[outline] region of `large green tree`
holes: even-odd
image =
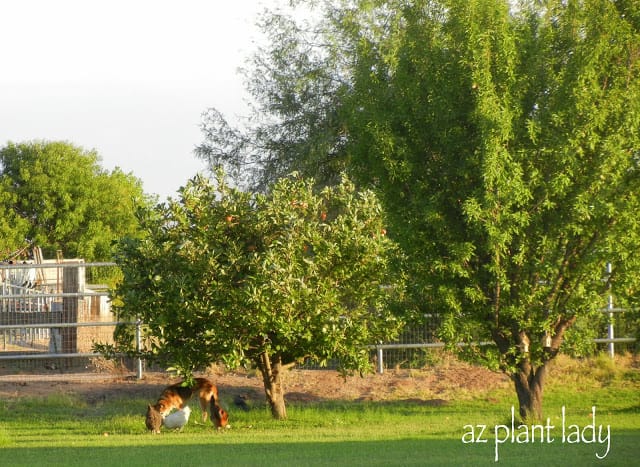
[[[266,195],[251,195],[228,186],[219,173],[214,183],[202,178],[193,179],[180,191],[180,199],[159,205],[141,217],[145,237],[121,242],[117,259],[125,278],[114,292],[115,304],[122,319],[141,319],[146,329],[145,337],[149,344],[146,355],[169,365],[188,378],[196,370],[223,360],[230,368],[245,364],[253,364],[262,374],[266,396],[275,419],[287,418],[282,377],[286,368],[309,357],[324,364],[328,359],[337,358],[345,371],[370,369],[369,354],[366,345],[394,335],[399,325],[389,301],[402,290],[389,258],[395,246],[387,237],[381,207],[372,192],[356,192],[352,183],[345,179],[339,185],[315,192],[310,181],[296,177],[287,177],[274,184]],[[131,342],[124,332],[117,340],[125,349]]]
[[[10,214],[11,230],[0,227],[8,233],[2,237],[3,248],[11,250],[21,247],[28,241],[42,248],[44,255],[50,257],[60,249],[66,257],[82,257],[88,260],[110,260],[112,253],[112,242],[121,236],[134,234],[138,228],[135,212],[137,208],[149,202],[144,195],[141,182],[131,174],[126,174],[117,168],[109,172],[100,167],[100,159],[96,151],[88,151],[66,142],[33,141],[24,143],[8,143],[0,152],[0,209]]]
[[[410,257],[419,254],[431,260],[413,264],[423,281],[426,302],[447,314],[442,334],[449,342],[492,340],[496,346],[472,350],[476,357],[507,372],[514,382],[522,418],[541,418],[543,388],[548,363],[557,355],[566,332],[579,317],[593,316],[606,305],[605,292],[610,284],[626,282],[625,287],[614,287],[620,298],[638,288],[639,263],[632,253],[640,247],[639,223],[640,157],[640,41],[637,5],[602,0],[558,2],[523,2],[515,12],[508,2],[479,0],[468,2],[417,2],[400,10],[387,35],[369,38],[356,31],[354,24],[371,24],[367,17],[347,18],[353,43],[358,43],[350,130],[352,162],[364,181],[377,180],[390,212],[400,214],[395,223],[412,222],[401,241]],[[613,263],[613,273],[604,284],[606,262]]]
[[[640,210],[640,5],[628,0],[555,0],[510,2],[502,0],[329,1],[322,39],[315,42],[328,50],[316,56],[323,58],[321,74],[312,67],[303,67],[284,83],[273,81],[263,99],[276,120],[304,115],[324,132],[309,124],[295,134],[321,135],[322,144],[338,150],[336,159],[351,171],[355,180],[378,191],[387,211],[394,235],[410,259],[411,287],[417,306],[444,314],[442,336],[450,343],[492,340],[494,346],[464,348],[466,355],[506,372],[513,380],[523,418],[540,418],[547,365],[558,352],[566,333],[580,316],[587,320],[606,304],[604,294],[614,290],[618,304],[638,293],[640,233],[637,217]],[[316,76],[335,76],[338,84],[322,101],[336,103],[335,113],[319,111],[307,94]],[[263,158],[271,167],[280,163],[305,169],[312,168],[304,152],[285,159],[274,150]],[[305,50],[280,47],[301,42],[290,39],[291,27],[276,38],[273,49],[289,51],[294,58]],[[268,126],[259,126],[253,132],[269,139]],[[288,70],[274,62],[270,77]],[[612,262],[612,274],[605,276],[605,263]]]

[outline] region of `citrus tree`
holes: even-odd
[[[402,291],[390,255],[397,251],[387,236],[381,206],[371,191],[356,192],[352,183],[345,179],[338,185],[315,192],[310,180],[293,176],[277,181],[266,194],[254,195],[230,187],[219,172],[215,184],[202,177],[193,178],[181,191],[179,199],[163,203],[141,216],[145,237],[121,242],[117,259],[125,278],[113,293],[120,319],[143,320],[149,344],[145,356],[166,363],[188,378],[194,370],[222,361],[230,367],[252,363],[263,376],[266,397],[275,418],[286,418],[282,376],[285,369],[309,357],[325,365],[330,358],[338,359],[343,370],[364,371],[370,367],[369,352],[365,346],[394,335],[400,324],[390,305],[392,298]],[[120,335],[120,345],[130,345],[129,336]]]

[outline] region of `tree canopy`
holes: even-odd
[[[0,150],[0,209],[7,213],[0,225],[2,234],[0,247],[7,251],[18,249],[29,242],[42,248],[44,255],[51,257],[60,249],[66,257],[80,257],[90,260],[110,260],[112,255],[112,241],[124,235],[133,235],[138,228],[135,213],[137,208],[149,202],[145,197],[140,180],[130,174],[126,174],[117,168],[109,172],[100,167],[100,159],[96,151],[88,151],[67,142],[34,141],[23,143],[9,143]]]
[[[180,197],[146,212],[141,219],[144,236],[138,239],[125,239],[120,243],[117,259],[125,277],[114,293],[114,303],[121,319],[142,320],[148,342],[146,357],[166,363],[188,378],[194,371],[223,360],[231,368],[246,364],[255,365],[262,374],[267,398],[275,418],[286,418],[281,376],[284,368],[308,358],[323,364],[335,357],[344,371],[364,371],[370,368],[369,354],[366,345],[394,336],[400,324],[392,309],[392,299],[402,292],[401,280],[391,259],[398,257],[394,245],[388,238],[381,206],[371,191],[358,192],[346,178],[338,185],[316,192],[310,180],[292,176],[281,179],[263,195],[252,195],[229,186],[219,172],[214,183],[200,177],[191,180],[180,192]],[[131,344],[128,335],[120,334],[118,341],[124,349]]]
[[[614,290],[618,303],[628,304],[639,296],[640,201],[640,5],[626,0],[559,0],[508,2],[503,0],[460,0],[364,1],[324,2],[327,17],[309,41],[309,31],[272,22],[274,42],[269,52],[260,54],[267,69],[251,80],[264,110],[277,122],[297,121],[288,142],[302,140],[319,151],[300,151],[297,144],[283,144],[273,126],[258,123],[244,138],[262,149],[263,175],[275,167],[313,171],[314,166],[345,168],[359,184],[376,190],[386,209],[393,234],[408,258],[410,286],[418,311],[435,311],[445,317],[441,335],[449,344],[493,340],[494,346],[464,348],[466,356],[503,370],[513,379],[523,417],[541,418],[542,389],[548,362],[558,353],[565,335],[578,318],[592,319],[606,303],[604,294]],[[246,145],[219,150],[214,160],[247,161]],[[605,277],[605,264],[612,263],[612,273]],[[328,155],[321,162],[314,154]],[[256,86],[269,78],[269,86]]]
[[[547,362],[557,354],[566,332],[579,316],[595,316],[606,304],[605,264],[610,261],[615,267],[611,280],[621,301],[629,290],[638,290],[638,261],[632,257],[640,242],[637,222],[639,178],[639,32],[619,2],[599,1],[523,3],[515,13],[507,2],[480,1],[472,2],[444,2],[427,10],[418,4],[405,8],[392,24],[400,25],[384,37],[366,38],[356,31],[352,41],[358,44],[350,129],[350,159],[365,182],[376,179],[389,209],[414,222],[401,242],[407,250],[431,259],[415,265],[424,281],[426,302],[447,314],[442,334],[449,342],[493,340],[497,346],[471,350],[481,359],[506,371],[514,380],[523,417],[541,418],[542,388]],[[633,285],[626,291],[621,284]]]
[[[316,45],[333,43],[323,26],[311,21],[300,24],[283,12],[271,12],[263,16],[259,24],[272,47],[261,47],[244,70],[248,90],[252,97],[252,112],[247,125],[231,126],[223,114],[211,107],[203,114],[202,129],[205,138],[196,149],[196,155],[214,167],[222,166],[237,183],[262,192],[278,179],[295,170],[305,176],[313,177],[325,184],[337,183],[344,168],[340,155],[343,148],[342,120],[339,114],[346,77],[341,75],[342,50]],[[304,4],[314,13],[313,2],[293,2]]]

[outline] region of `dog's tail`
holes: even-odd
[[[210,405],[211,419],[215,427],[219,429],[224,428],[228,426],[228,413],[223,409],[219,405],[215,397],[210,398]]]

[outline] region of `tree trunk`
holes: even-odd
[[[266,397],[269,404],[273,418],[280,420],[286,419],[287,417],[281,373],[283,369],[282,361],[280,356],[276,356],[272,362],[269,354],[265,352],[260,355],[258,362],[258,367],[262,375]]]
[[[546,372],[546,362],[535,369],[527,360],[520,364],[517,372],[511,375],[511,379],[513,380],[519,403],[519,411],[522,421],[526,423],[542,421],[542,412],[543,388]]]
[[[532,341],[525,331],[512,332],[511,338],[496,328],[492,330],[492,336],[500,352],[503,357],[508,354],[510,347],[514,342],[522,351],[523,360],[518,364],[516,373],[512,373],[510,367],[502,367],[514,383],[519,403],[519,413],[523,422],[542,422],[542,412],[543,390],[548,364],[558,355],[566,330],[575,323],[576,315],[566,318],[558,318],[552,328],[550,345],[544,348],[544,354],[541,365],[533,366],[527,356]]]

